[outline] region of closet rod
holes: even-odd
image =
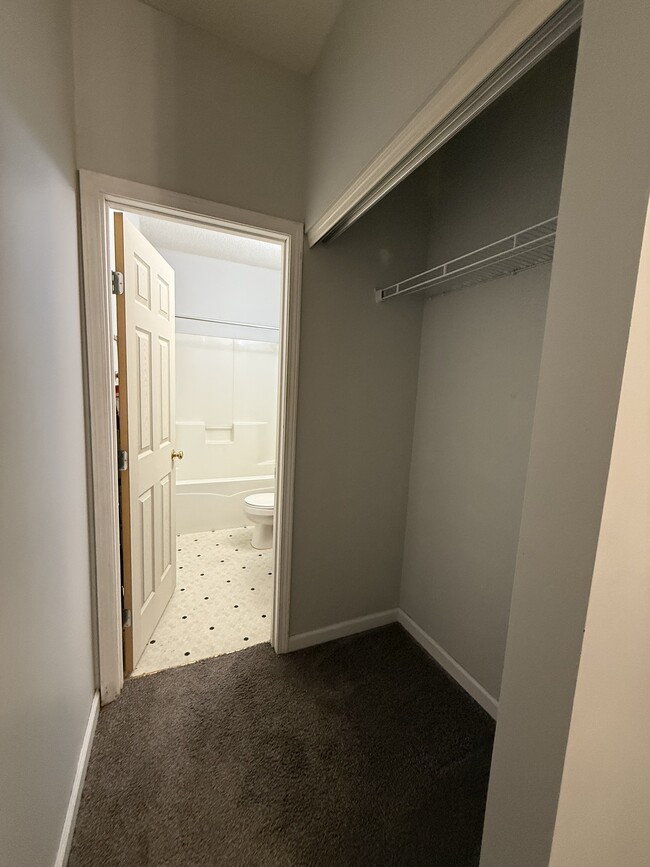
[[[558,217],[553,217],[415,275],[384,288],[375,290],[376,299],[379,303],[393,297],[427,291],[431,294],[440,294],[464,288],[524,270],[551,261],[553,257]]]
[[[175,317],[177,319],[226,325],[275,331],[279,330],[277,327],[258,324],[210,318],[204,317],[190,316],[177,314]]]

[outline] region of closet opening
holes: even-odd
[[[375,287],[376,315],[389,317],[401,304],[422,306],[419,361],[398,617],[403,626],[493,717],[497,715],[533,420],[580,31],[574,31],[412,174],[413,206],[422,214],[419,256],[397,281]]]

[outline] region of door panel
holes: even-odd
[[[173,593],[176,581],[175,516],[174,502],[175,472],[172,457],[172,439],[175,428],[174,357],[175,352],[174,309],[174,271],[158,252],[122,214],[115,214],[116,269],[124,274],[124,294],[117,297],[120,406],[120,448],[129,451],[129,469],[120,473],[124,603],[131,611],[131,627],[124,630],[125,670],[128,674],[135,666]]]

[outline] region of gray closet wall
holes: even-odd
[[[303,280],[291,601],[291,636],[296,636],[348,620],[394,610],[398,604],[418,370],[421,302],[404,299],[405,304],[375,304],[371,288],[396,280],[410,268],[426,268],[428,212],[423,187],[413,175],[332,244],[305,249]]]
[[[424,307],[400,603],[402,610],[496,699],[499,695],[550,277],[550,264],[425,301]],[[577,33],[550,54],[424,166],[420,177],[428,186],[431,215],[429,266],[433,266],[557,214],[562,176],[578,40]]]

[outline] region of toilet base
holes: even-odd
[[[273,523],[256,523],[254,526],[251,544],[253,548],[260,550],[268,549],[272,547],[273,543]]]

